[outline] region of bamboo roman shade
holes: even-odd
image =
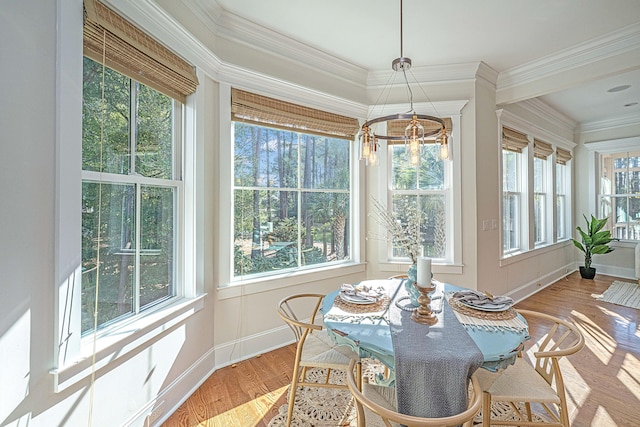
[[[404,136],[406,127],[410,124],[410,120],[393,120],[387,122],[387,135],[392,136]],[[439,124],[426,120],[418,120],[423,127],[425,134],[431,132],[436,131],[440,129]],[[450,118],[443,118],[446,129],[450,131],[452,128],[452,122]],[[389,140],[387,145],[400,144],[405,144],[404,140]],[[424,139],[435,141],[438,135],[433,135]]]
[[[269,126],[290,131],[299,131],[333,138],[337,137],[352,140],[359,129],[357,119],[323,111],[252,93],[233,88],[231,104],[232,120],[236,121]]]
[[[545,142],[541,141],[537,139],[534,139],[534,157],[540,158],[541,159],[545,159],[550,155],[553,153],[553,149],[551,145]]]
[[[502,127],[502,149],[504,150],[521,153],[523,149],[527,147],[529,142],[527,136],[524,134],[506,127]]]
[[[102,64],[104,51],[104,65],[109,67],[133,79],[184,103],[187,96],[195,92],[198,82],[194,67],[175,54],[103,4],[96,0],[84,0],[84,20],[83,33],[84,55]]]
[[[569,160],[573,159],[571,154],[570,151],[562,149],[563,148],[556,148],[556,163],[565,165]]]

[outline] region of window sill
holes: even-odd
[[[521,251],[505,256],[500,259],[500,267],[505,266],[536,256],[549,252],[556,250],[562,247],[572,245],[572,241],[568,239],[548,245],[537,247],[533,249],[525,251]]]
[[[143,348],[152,340],[176,325],[182,322],[203,308],[205,294],[189,299],[183,298],[164,308],[140,318],[118,330],[97,339],[95,353],[95,366],[93,360],[93,339],[89,338],[82,344],[81,355],[79,359],[60,368],[49,371],[54,376],[54,391],[57,393],[90,376],[92,372],[96,371],[127,357]]]
[[[328,280],[347,275],[362,273],[366,271],[366,264],[351,262],[348,263],[307,270],[300,270],[282,274],[258,277],[247,280],[236,280],[226,286],[219,286],[217,298],[220,300],[239,297],[243,295],[255,294],[293,286],[306,282]]]

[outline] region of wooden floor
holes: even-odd
[[[597,275],[594,281],[581,279],[578,273],[574,273],[516,305],[516,308],[532,309],[572,320],[585,336],[586,345],[580,352],[567,358],[563,366],[573,427],[640,427],[640,331],[638,325],[640,311],[595,300],[591,294],[601,294],[617,278],[609,276]],[[192,427],[197,426],[218,427],[248,427],[265,426],[286,400],[286,392],[290,380],[295,347],[288,346],[260,356],[217,371],[164,423],[164,427]]]

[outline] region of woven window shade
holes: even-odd
[[[502,127],[502,149],[504,150],[521,153],[523,149],[527,147],[529,142],[526,135],[517,131],[510,129],[506,127]]]
[[[237,121],[269,126],[290,131],[299,131],[333,138],[338,137],[353,140],[359,128],[357,119],[323,111],[232,88],[232,120]]]
[[[570,151],[562,149],[563,148],[556,148],[556,163],[565,165],[569,160],[573,159],[571,154]]]
[[[392,136],[404,136],[406,127],[410,124],[410,120],[393,120],[387,122],[387,135]],[[435,131],[440,129],[439,124],[431,121],[418,119],[420,123],[424,128],[425,133]],[[452,122],[450,118],[443,118],[447,130],[452,130]],[[399,144],[404,144],[404,140],[389,140],[388,145]],[[426,138],[426,139],[434,142],[439,135],[433,135]]]
[[[551,145],[549,144],[536,139],[534,139],[534,157],[540,158],[541,159],[545,159],[550,155],[553,153],[553,149]]]
[[[84,55],[102,64],[103,60],[103,47],[105,54],[105,65],[135,80],[184,103],[187,96],[195,92],[198,82],[194,67],[133,25],[118,14],[96,0],[84,0],[84,20],[83,33]]]

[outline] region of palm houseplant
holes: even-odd
[[[592,255],[597,254],[605,254],[613,251],[615,249],[609,246],[610,242],[617,239],[611,237],[610,230],[602,230],[606,223],[608,218],[597,219],[593,214],[590,220],[583,214],[587,225],[586,230],[582,230],[579,225],[576,229],[581,237],[581,241],[572,239],[575,246],[584,253],[584,266],[580,266],[580,273],[582,278],[589,279],[594,279],[597,270],[591,266],[592,262]]]

